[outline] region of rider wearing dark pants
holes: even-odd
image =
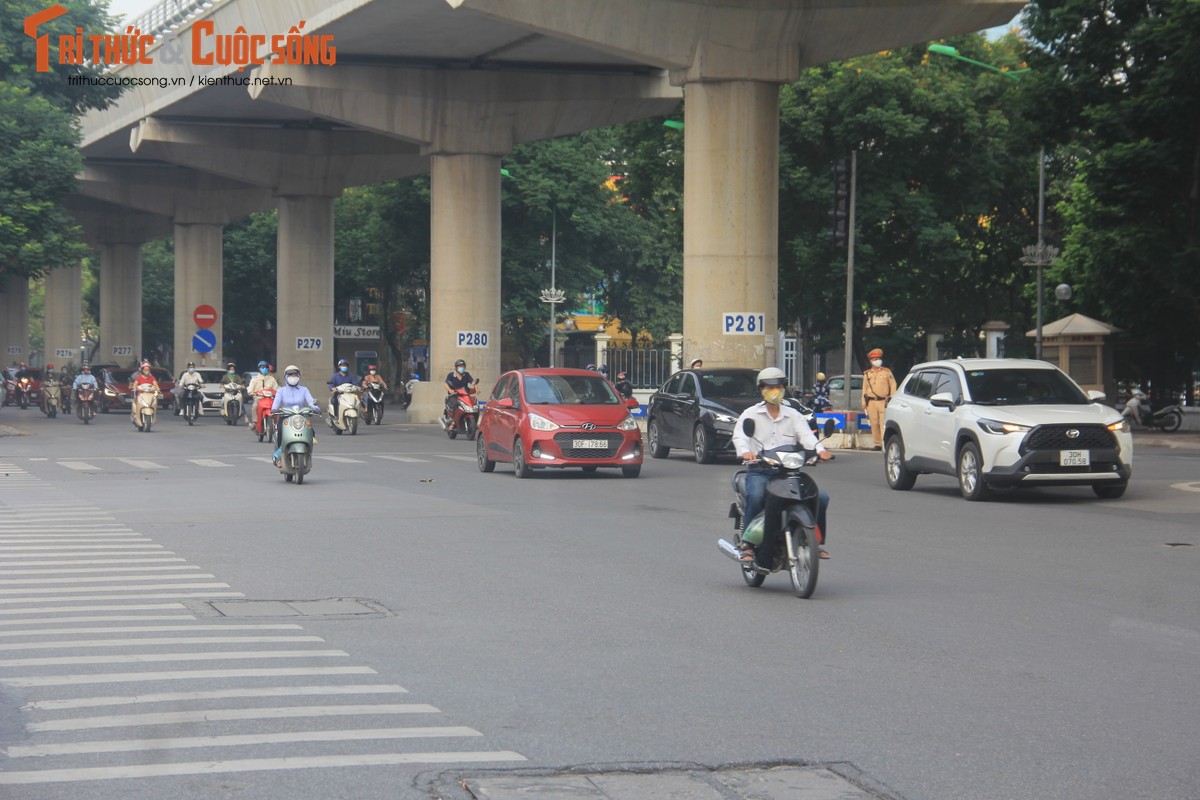
[[[775,367],[769,367],[759,371],[757,383],[763,401],[746,409],[739,418],[734,428],[733,443],[744,462],[756,461],[758,452],[789,444],[795,444],[806,450],[816,451],[819,460],[828,460],[832,456],[819,442],[805,419],[798,411],[783,402],[786,389],[786,373]],[[778,470],[763,464],[755,464],[749,468],[745,478],[744,496],[743,530],[764,509],[768,481]],[[829,498],[825,490],[819,490],[818,524],[822,533],[822,541],[827,541],[828,532],[826,514]],[[754,555],[752,545],[743,542],[743,561],[753,561]],[[754,421],[753,439],[743,431],[743,423],[747,418]],[[829,558],[828,554],[822,547],[820,554],[822,558]]]
[[[467,370],[465,360],[460,359],[455,362],[454,370],[447,374],[445,381],[447,392],[445,403],[445,414],[448,419],[453,419],[455,405],[457,401],[456,392],[460,389],[467,389],[476,381]]]

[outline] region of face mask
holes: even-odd
[[[288,375],[286,379],[287,384],[291,386],[295,386],[299,384],[300,380],[300,376],[294,375]]]
[[[882,366],[882,359],[872,359],[871,362],[872,366],[877,368]]]
[[[462,374],[466,372],[465,367],[460,366],[456,368],[456,371],[460,374]]]
[[[226,372],[231,375],[235,374],[235,370],[234,369],[230,369]]]
[[[782,388],[767,388],[762,391],[762,396],[767,403],[773,405],[779,405],[783,399],[784,391]]]
[[[369,373],[371,375],[375,375],[376,373],[376,371],[374,370],[370,370]]]
[[[260,374],[264,375],[268,374],[268,368],[264,367],[259,369],[260,373]]]
[[[347,366],[340,366],[339,369],[340,372],[345,373],[349,370]]]

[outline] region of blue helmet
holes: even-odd
[[[268,367],[270,365],[264,360],[260,360],[257,365],[258,368]]]

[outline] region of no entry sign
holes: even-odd
[[[215,323],[217,319],[217,314],[216,310],[213,306],[206,304],[202,304],[197,306],[193,313],[193,319],[198,328],[205,329],[212,327]]]

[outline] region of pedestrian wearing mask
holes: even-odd
[[[872,366],[864,372],[862,406],[869,419],[873,440],[873,450],[882,451],[884,413],[888,403],[897,390],[897,385],[893,374],[889,368],[883,366],[883,350],[877,347],[867,354]]]

